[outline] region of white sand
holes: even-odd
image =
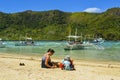
[[[41,59],[41,57],[29,56],[21,56],[10,54],[0,54],[0,80],[120,80],[120,63],[118,62],[93,62],[88,61],[74,60],[74,62],[76,70],[74,71],[69,71],[61,70],[60,68],[50,69],[44,69],[40,67]],[[25,64],[25,66],[19,66],[20,61],[21,62]],[[54,61],[62,61],[59,59],[51,59]]]

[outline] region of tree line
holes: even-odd
[[[120,8],[111,8],[104,12],[100,13],[95,13],[79,12],[75,12],[73,13],[69,12],[65,12],[58,10],[40,11],[33,11],[29,10],[21,12],[15,13],[8,13],[0,12],[0,38],[2,38],[5,40],[24,40],[26,36],[28,37],[32,37],[35,40],[66,40],[66,36],[69,35],[69,32],[74,35],[76,29],[77,27],[77,35],[81,35],[81,32],[83,37],[91,38],[96,37],[101,37],[107,40],[120,40]]]

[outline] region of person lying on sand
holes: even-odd
[[[59,66],[58,63],[59,62],[51,62],[51,57],[54,53],[55,51],[52,49],[48,49],[47,53],[43,55],[45,56],[42,57],[42,61],[41,66],[43,68],[55,68]]]

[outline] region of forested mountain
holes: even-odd
[[[67,35],[68,35],[70,31],[71,31],[74,36],[75,30],[77,27],[78,35],[84,35],[82,36],[93,37],[94,34],[94,37],[102,37],[107,40],[120,40],[120,8],[110,8],[112,9],[108,9],[106,12],[100,13],[95,13],[77,12],[72,13],[70,12],[65,12],[57,10],[43,11],[37,12],[39,11],[34,11],[28,10],[23,12],[13,13],[6,13],[0,12],[0,38],[2,38],[5,40],[24,40],[24,39],[26,36],[31,37],[35,40],[65,40]]]

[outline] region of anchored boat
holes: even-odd
[[[75,34],[76,35],[71,35],[71,32],[69,36],[67,36],[69,39],[69,41],[68,41],[66,46],[65,46],[64,50],[79,50],[84,49],[84,45],[83,45],[82,41],[78,41],[78,38],[82,38],[82,34],[81,36],[77,36],[77,28]],[[71,39],[72,37],[74,40],[73,42]]]
[[[1,38],[0,39],[0,48],[5,48],[6,47],[5,42],[4,44]]]
[[[35,46],[35,44],[33,40],[31,39],[33,38],[26,38],[26,40],[24,41],[20,41],[20,42],[15,44],[15,46]]]

